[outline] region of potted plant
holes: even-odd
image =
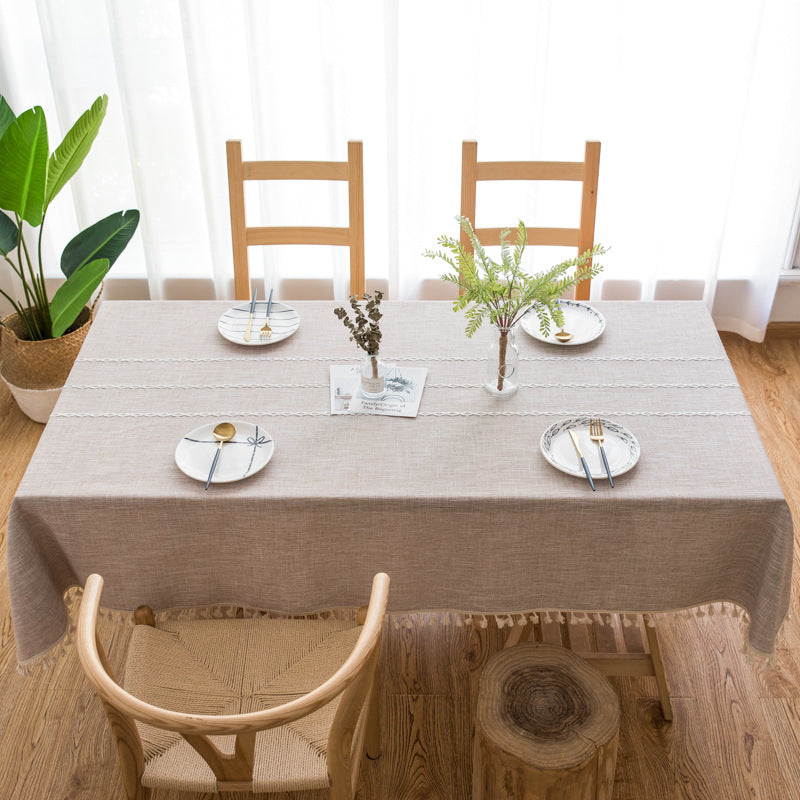
[[[334,313],[351,332],[350,340],[355,342],[367,354],[361,368],[361,392],[368,397],[378,397],[384,392],[386,367],[379,354],[381,335],[379,322],[383,315],[380,308],[383,293],[377,289],[372,296],[365,294],[360,298],[355,295],[350,296],[350,304],[354,313],[352,320],[344,307],[334,308]],[[364,309],[359,304],[360,300],[365,301]]]
[[[511,230],[507,227],[500,233],[501,262],[497,263],[489,257],[475,235],[469,218],[457,217],[475,252],[467,252],[457,239],[443,235],[436,241],[444,250],[424,252],[425,257],[442,259],[453,268],[454,272],[441,275],[441,279],[459,286],[460,293],[453,306],[455,312],[464,310],[467,321],[466,336],[472,337],[486,319],[496,328],[497,334],[490,351],[485,389],[498,396],[509,396],[517,390],[516,364],[518,355],[514,341],[514,325],[531,309],[537,314],[543,335],[549,335],[551,320],[563,327],[563,315],[558,301],[567,290],[599,273],[603,266],[590,263],[593,257],[607,251],[601,244],[579,256],[556,265],[543,272],[531,276],[522,270],[521,261],[527,242],[527,231],[523,221],[518,223],[513,251],[508,242]]]
[[[23,411],[37,421],[46,421],[75,359],[91,322],[92,310],[87,304],[110,268],[130,240],[139,222],[139,211],[117,212],[95,223],[74,237],[62,251],[60,266],[66,280],[50,297],[46,286],[42,258],[42,245],[45,219],[49,205],[82,164],[98,132],[106,112],[108,97],[102,94],[75,123],[58,146],[50,153],[45,115],[41,107],[34,107],[16,116],[4,98],[0,98],[0,253],[20,284],[23,300],[19,300],[0,290],[15,311],[0,321],[0,373]],[[36,245],[27,243],[28,228],[38,231]]]

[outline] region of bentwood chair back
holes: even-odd
[[[95,629],[103,580],[98,574],[88,577],[79,613],[76,642],[79,658],[87,678],[101,697],[117,746],[126,800],[149,800],[152,789],[198,793],[239,792],[265,793],[328,790],[332,800],[353,800],[363,749],[376,758],[379,754],[376,675],[380,639],[388,596],[389,577],[381,572],[374,577],[368,608],[361,610],[358,620],[249,617],[232,619],[173,620],[156,623],[152,610],[145,606],[137,609],[122,685],[115,679]]]
[[[303,244],[348,246],[350,250],[350,294],[363,295],[365,288],[364,227],[363,170],[363,149],[361,141],[348,141],[348,161],[242,161],[241,141],[231,140],[226,142],[235,287],[236,300],[250,300],[248,247],[256,245]],[[244,182],[251,180],[311,180],[344,181],[348,182],[349,212],[349,227],[250,227],[246,226],[244,188]]]
[[[487,246],[500,244],[501,228],[476,228],[476,198],[478,181],[524,180],[533,181],[573,181],[582,183],[582,195],[579,227],[575,228],[547,228],[527,227],[528,244],[576,247],[579,255],[593,248],[601,142],[592,141],[586,142],[584,160],[579,162],[515,161],[489,162],[478,162],[477,157],[477,141],[462,141],[461,216],[469,219],[479,241]],[[588,300],[590,295],[590,279],[575,286],[575,300]],[[460,242],[466,251],[473,252],[466,234],[462,229]],[[513,244],[515,234],[512,229],[509,243]],[[589,261],[584,269],[592,266]]]

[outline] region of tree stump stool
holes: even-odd
[[[551,644],[532,643],[518,645],[498,652],[488,661],[479,683],[473,763],[473,800],[608,800],[612,797],[620,718],[619,700],[609,682],[597,669],[569,650]]]

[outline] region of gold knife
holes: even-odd
[[[568,432],[573,442],[575,448],[579,457],[585,473],[592,490],[595,491],[595,486],[587,463],[580,448],[577,436],[573,429],[569,429]]]
[[[256,287],[253,291],[250,307],[248,324],[244,336],[244,341],[249,342],[251,338],[251,331],[255,309],[256,303],[257,289]]]

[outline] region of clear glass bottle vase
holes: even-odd
[[[370,398],[375,398],[379,397],[384,393],[385,387],[386,364],[380,359],[380,355],[377,353],[367,355],[362,363],[360,370],[361,376],[361,391],[364,396]]]
[[[518,368],[519,352],[515,340],[515,328],[508,329],[495,327],[492,332],[493,336],[487,359],[487,367],[485,389],[496,396],[505,397],[513,395],[518,390]]]

